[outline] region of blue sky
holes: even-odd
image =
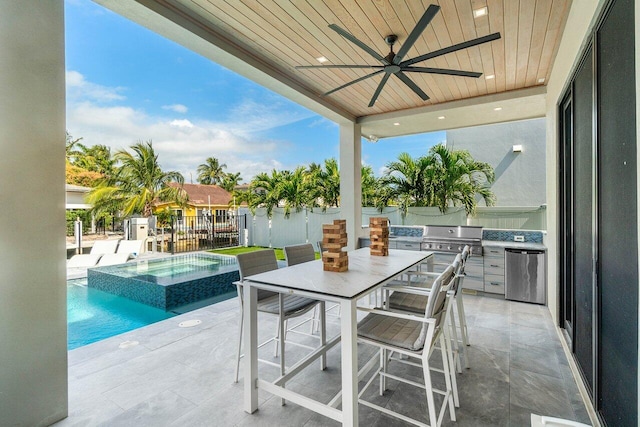
[[[106,144],[115,150],[128,147],[138,140],[152,140],[163,169],[181,171],[187,182],[196,181],[196,168],[208,157],[215,157],[227,165],[227,172],[241,172],[245,182],[257,173],[274,169],[288,169],[333,157],[339,158],[338,125],[173,42],[162,37],[88,0],[65,0],[66,26],[67,129],[75,137],[82,137],[85,145]],[[363,163],[370,165],[378,176],[382,172],[384,165],[405,151],[416,157],[426,153],[432,145],[445,140],[444,131],[407,137],[384,139],[375,144],[363,141],[362,150]]]

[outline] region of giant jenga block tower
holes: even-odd
[[[384,217],[371,217],[369,225],[371,243],[370,244],[370,254],[377,256],[388,256],[389,252],[389,233],[388,218]]]
[[[332,224],[323,224],[323,236],[322,245],[324,251],[322,255],[323,267],[324,271],[343,272],[348,270],[348,256],[347,252],[343,252],[342,248],[347,245],[347,241],[346,220],[334,220]]]

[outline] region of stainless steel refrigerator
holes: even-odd
[[[541,250],[514,249],[508,248],[505,252],[505,299],[540,304],[546,304],[546,275],[545,252]]]

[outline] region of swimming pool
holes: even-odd
[[[126,332],[163,320],[173,317],[176,313],[166,311],[95,289],[90,288],[86,286],[86,278],[67,281],[68,350],[69,350]]]
[[[167,311],[189,304],[236,291],[233,282],[240,280],[236,257],[202,253],[184,255],[158,259],[141,260],[136,262],[113,266],[88,269],[88,287],[120,296]]]

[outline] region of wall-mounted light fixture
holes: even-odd
[[[379,139],[377,136],[373,135],[368,135],[370,136],[364,136],[364,137],[368,142],[373,143],[377,143]]]
[[[521,145],[513,145],[512,150],[515,153],[519,153],[523,151],[523,146]]]

